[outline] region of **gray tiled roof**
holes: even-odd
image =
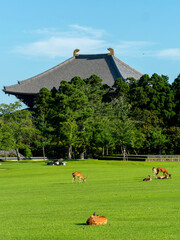
[[[132,77],[137,80],[143,75],[143,74],[139,72],[125,63],[116,57],[114,55],[113,57],[117,67],[119,70],[123,79],[125,80],[126,79]]]
[[[121,77],[125,80],[126,78],[131,77],[138,79],[143,75],[131,67],[114,56],[106,54],[94,54],[92,55],[81,55],[73,57],[62,63],[36,76],[23,81],[19,81],[18,84],[13,85],[9,86],[5,86],[3,92],[16,95],[17,94],[37,94],[42,87],[46,87],[50,90],[54,87],[59,88],[60,84],[62,80],[70,81],[74,76],[79,76],[83,79],[87,78],[94,74],[98,75],[102,79],[104,84],[105,83],[111,86],[113,85],[115,80],[119,77]]]

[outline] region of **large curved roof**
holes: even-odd
[[[23,81],[18,81],[18,84],[13,85],[9,86],[5,86],[3,90],[6,93],[16,95],[27,94],[37,94],[43,86],[50,90],[54,87],[59,88],[61,80],[71,81],[72,77],[78,76],[83,79],[88,78],[93,74],[97,75],[104,81],[102,82],[112,86],[118,77],[122,77],[124,80],[131,77],[138,79],[142,76],[142,74],[119,59],[113,55],[105,54],[99,54],[83,55],[79,54],[81,55],[75,56],[56,66],[38,75]]]

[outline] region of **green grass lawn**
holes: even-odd
[[[147,240],[154,239],[173,240],[180,240],[180,163],[176,162],[162,163],[110,161],[87,160],[83,161],[69,161],[66,166],[49,166],[42,162],[3,162],[0,168],[8,170],[0,170],[0,239],[3,240],[41,240],[51,239],[76,240],[112,240]],[[160,180],[153,178],[152,182],[144,182],[141,180],[152,173],[152,166],[159,167],[165,167],[172,175],[172,179],[164,180]],[[84,224],[93,212],[105,216],[108,220],[107,225],[101,226],[88,226]],[[82,184],[72,184],[72,172],[79,171],[85,176],[88,176],[87,182]]]

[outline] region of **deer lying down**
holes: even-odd
[[[158,179],[168,179],[168,175],[164,175],[166,176],[160,176],[156,178]]]
[[[148,178],[144,178],[143,181],[152,181],[151,176],[152,175],[147,175],[150,177]]]
[[[103,216],[97,215],[94,213],[94,214],[90,216],[86,222],[87,225],[103,225],[107,223],[107,218]]]
[[[84,177],[83,176],[80,172],[74,172],[73,174],[72,172],[73,179],[72,180],[72,184],[73,182],[77,183],[76,180],[77,177],[79,179],[79,183],[80,183],[82,178],[83,182],[86,182],[86,180],[88,176],[86,178]]]

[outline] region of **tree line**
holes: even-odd
[[[4,104],[0,104],[0,149],[6,150],[15,149],[19,155],[19,150],[26,156],[53,156],[59,158],[95,158],[101,155],[105,155],[121,153],[124,157],[128,154],[180,154],[180,74],[171,85],[167,76],[163,75],[154,74],[150,77],[145,74],[138,80],[130,78],[125,81],[120,78],[117,79],[112,87],[104,84],[102,79],[95,75],[83,80],[79,77],[74,77],[70,82],[62,81],[58,89],[53,88],[50,92],[47,88],[42,88],[36,98],[33,111],[25,110],[20,110],[21,102],[16,102],[8,105]]]

